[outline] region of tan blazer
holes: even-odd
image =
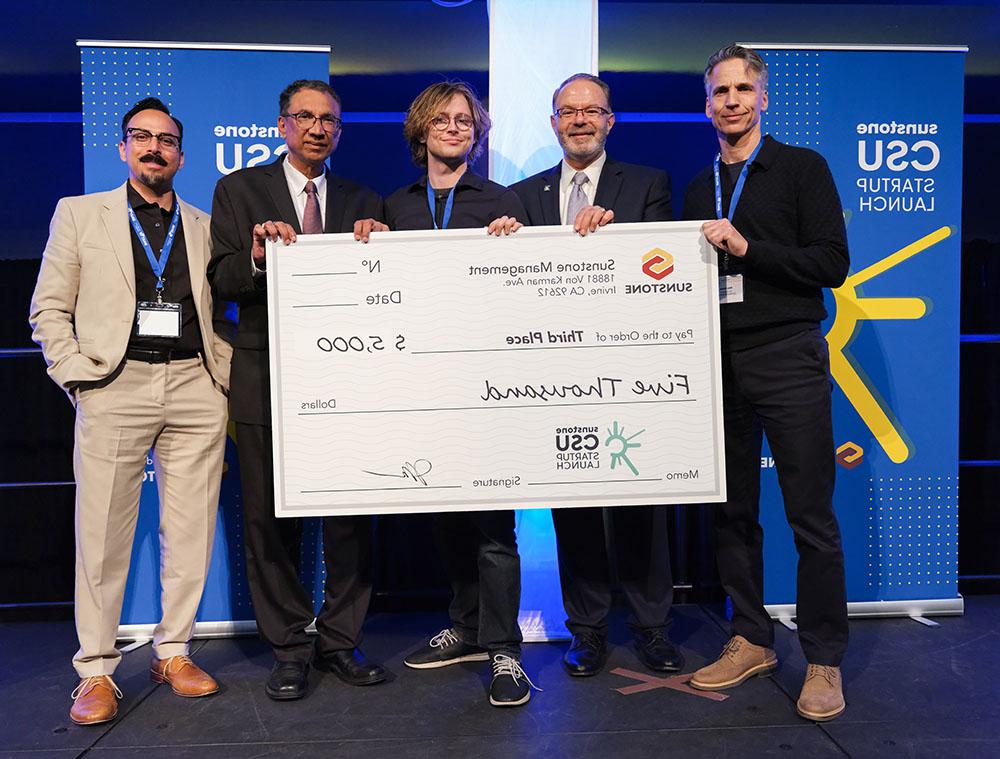
[[[74,388],[81,383],[103,380],[116,370],[124,357],[136,315],[135,271],[127,209],[126,184],[114,190],[61,199],[55,208],[29,315],[34,341],[40,345],[51,377],[73,397]],[[205,275],[211,252],[209,215],[179,199],[193,296],[202,337],[206,367],[215,382],[228,393],[232,348],[213,331],[213,300]]]

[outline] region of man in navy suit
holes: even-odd
[[[606,660],[607,617],[612,601],[609,560],[605,531],[606,523],[616,546],[618,578],[631,611],[630,624],[640,660],[650,669],[667,672],[680,671],[684,659],[666,635],[673,590],[669,556],[666,508],[659,505],[608,509],[553,509],[563,599],[573,640],[562,661],[571,676],[597,675]],[[605,142],[615,122],[608,85],[596,76],[579,73],[567,78],[553,93],[551,124],[563,150],[563,160],[551,169],[512,185],[526,209],[530,225],[573,225],[575,233],[586,235],[611,222],[667,221],[672,219],[669,176],[662,170],[615,161],[605,153]]]

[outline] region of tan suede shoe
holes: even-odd
[[[753,644],[741,636],[736,635],[727,643],[720,656],[715,662],[696,671],[689,682],[690,686],[703,690],[715,691],[736,686],[753,676],[763,676],[771,674],[777,667],[777,659],[773,650]]]
[[[181,696],[190,698],[207,696],[219,691],[218,682],[201,669],[188,656],[175,656],[162,660],[153,657],[151,665],[151,679],[158,683],[169,683],[174,693]]]
[[[807,670],[805,681],[797,705],[797,710],[800,716],[813,721],[827,721],[835,718],[845,710],[846,706],[842,691],[841,673],[839,667],[809,664]]]
[[[80,725],[88,725],[104,723],[112,720],[116,717],[118,709],[117,700],[122,697],[122,693],[113,682],[110,676],[102,675],[82,679],[70,696],[75,700],[70,711],[70,716],[73,722]]]

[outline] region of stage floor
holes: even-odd
[[[767,756],[790,757],[1000,757],[1000,596],[967,597],[965,617],[938,617],[938,628],[906,619],[852,621],[851,644],[843,669],[848,709],[838,720],[820,726],[800,719],[793,708],[806,667],[793,633],[778,625],[775,643],[781,666],[775,677],[751,680],[719,701],[666,686],[626,694],[618,690],[642,684],[628,672],[653,679],[637,661],[621,614],[610,630],[613,649],[606,669],[596,677],[572,680],[560,667],[563,644],[526,644],[523,657],[526,670],[542,690],[524,708],[498,709],[487,705],[488,667],[484,662],[427,671],[407,670],[401,659],[425,637],[447,625],[443,614],[379,614],[368,620],[365,649],[369,657],[384,662],[394,675],[389,683],[365,688],[350,687],[328,674],[312,671],[307,699],[276,704],[262,692],[272,658],[256,638],[195,641],[192,657],[222,682],[222,692],[210,698],[187,700],[149,682],[149,645],[127,654],[115,678],[125,695],[116,722],[82,729],[69,720],[70,693],[77,681],[69,663],[76,646],[71,622],[0,623],[0,756],[21,758],[118,757],[348,757],[556,757]],[[718,608],[691,605],[675,607],[672,638],[683,647],[689,673],[716,655],[728,636]]]

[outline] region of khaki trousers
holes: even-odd
[[[227,421],[226,397],[212,380],[200,357],[158,364],[127,360],[109,379],[77,388],[74,464],[76,483],[76,560],[75,615],[80,648],[72,662],[81,678],[112,673],[122,658],[115,646],[138,513],[138,503],[147,453],[152,448],[160,506],[159,536],[162,619],[154,630],[153,651],[159,659],[186,654],[209,565],[219,497]]]

